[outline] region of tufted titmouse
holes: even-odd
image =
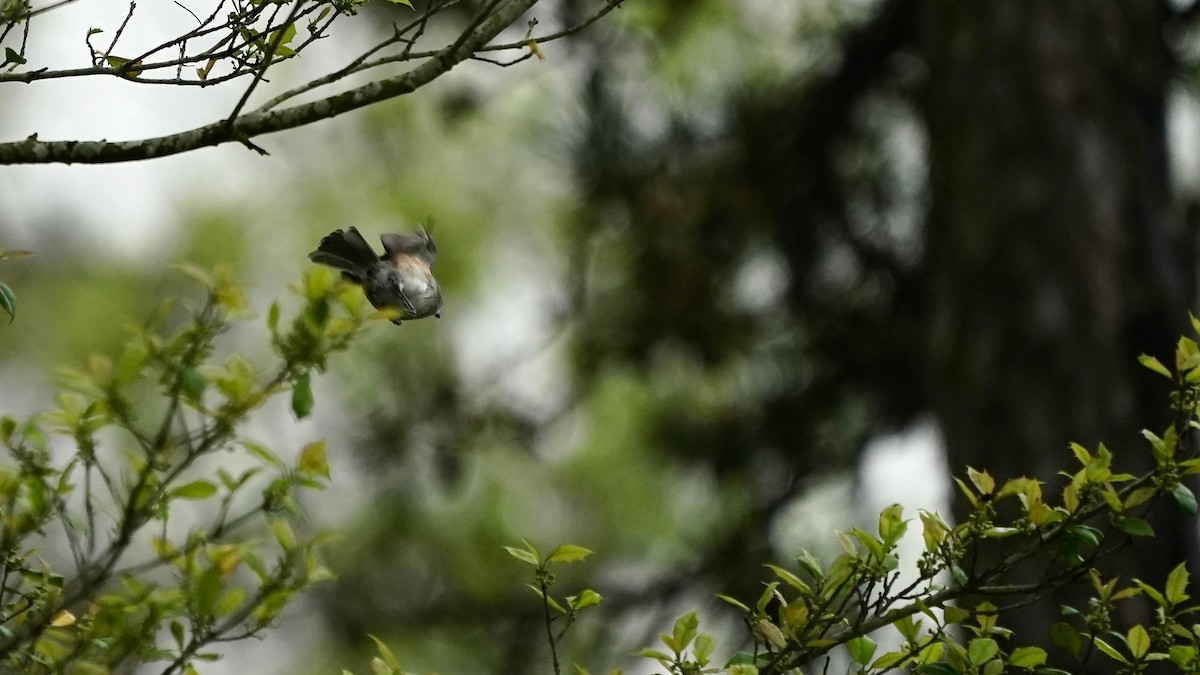
[[[310,261],[340,269],[344,278],[361,286],[369,302],[378,309],[391,308],[399,311],[401,315],[392,322],[399,325],[403,319],[418,319],[432,315],[439,318],[442,301],[439,285],[429,269],[436,259],[436,246],[425,228],[412,233],[380,235],[386,253],[379,257],[354,226],[345,231],[338,229],[324,237],[315,251],[309,254]]]

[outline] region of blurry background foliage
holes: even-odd
[[[334,486],[306,504],[316,526],[345,530],[328,563],[339,577],[314,596],[307,615],[320,621],[312,673],[352,663],[374,650],[365,634],[378,634],[413,672],[546,673],[540,610],[503,547],[525,538],[544,547],[571,540],[599,552],[585,570],[563,569],[565,589],[582,570],[606,602],[572,629],[564,652],[595,673],[622,662],[686,607],[698,606],[710,631],[738,618],[712,595],[758,596],[762,562],[792,557],[784,532],[811,532],[805,544],[820,553],[843,505],[822,506],[831,517],[797,521],[807,494],[851,475],[866,443],[931,418],[940,425],[955,472],[970,463],[1003,477],[1029,473],[1050,481],[1068,439],[1142,452],[1136,430],[1161,427],[1162,394],[1134,362],[1138,353],[1168,354],[1194,297],[1195,176],[1182,171],[1194,149],[1166,132],[1169,113],[1194,126],[1194,12],[1168,3],[955,3],[885,1],[630,0],[583,35],[545,47],[546,60],[503,70],[474,63],[428,90],[271,141],[273,157],[256,161],[261,192],[230,200],[198,181],[177,226],[133,260],[98,257],[76,223],[42,223],[30,240],[0,244],[40,251],[40,257],[6,263],[2,278],[18,292],[18,324],[0,331],[0,353],[13,407],[36,409],[49,366],[118,344],[122,321],[137,321],[181,287],[166,260],[230,263],[249,284],[250,305],[264,312],[323,233],[350,224],[373,236],[431,221],[447,303],[441,319],[373,329],[316,381],[318,410],[296,433],[316,430],[328,440]],[[1174,515],[1131,569],[1154,582],[1195,547],[1193,524]],[[538,9],[577,18],[591,11],[585,0],[562,0]],[[926,468],[906,478],[939,490],[937,472]],[[266,433],[292,434],[282,414]]]

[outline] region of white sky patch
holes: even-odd
[[[288,174],[280,165],[288,132],[263,136],[255,142],[274,154],[266,158],[236,143],[153,160],[103,165],[0,166],[0,247],[32,248],[41,230],[64,230],[104,254],[133,258],[169,250],[181,211],[208,200],[251,201],[257,195],[283,193]],[[230,113],[250,82],[248,77],[212,87],[137,84],[109,75],[43,80],[30,84],[4,83],[4,114],[0,119],[0,142],[19,141],[37,132],[40,140],[131,140],[177,133],[221,120]],[[128,2],[75,2],[33,20],[26,58],[30,67],[78,68],[90,65],[84,38],[90,27],[105,30],[92,37],[92,46],[104,52],[128,10]],[[244,110],[252,110],[274,94],[350,61],[353,49],[370,42],[371,21],[345,16],[332,28],[337,38],[315,42],[303,57],[275,65],[269,82],[261,83]],[[174,3],[142,3],[126,28],[113,54],[126,57],[164,41],[164,36],[180,34],[195,25],[195,18]],[[302,134],[331,133],[332,127],[353,122],[336,120],[306,127]],[[185,3],[200,16],[212,12],[212,2]],[[185,67],[182,79],[194,79],[194,73]],[[163,71],[154,77],[174,77],[175,71]]]
[[[732,289],[733,298],[737,305],[759,312],[771,309],[781,301],[790,281],[790,272],[786,263],[778,252],[773,250],[763,250],[751,255],[737,270]]]
[[[928,420],[916,424],[901,433],[880,438],[868,444],[860,463],[860,480],[857,504],[861,510],[859,520],[868,532],[875,533],[879,512],[895,503],[903,505],[903,516],[908,522],[908,529],[898,545],[896,553],[900,561],[900,589],[919,578],[916,564],[924,550],[921,522],[917,514],[918,509],[936,512],[952,525],[950,479],[947,471],[943,440],[935,423]],[[882,648],[893,648],[902,642],[895,630],[885,629],[874,636]]]
[[[561,304],[561,284],[551,257],[519,234],[502,238],[496,245],[491,268],[482,272],[497,283],[482,290],[478,299],[460,315],[453,336],[464,391],[470,392],[481,402],[501,401],[508,409],[535,420],[543,421],[558,410],[569,389],[569,381],[561,362],[564,338],[553,316],[555,307]]]
[[[1169,99],[1167,128],[1170,168],[1174,185],[1183,192],[1194,195],[1200,192],[1200,105],[1193,94],[1176,89],[1171,92]]]

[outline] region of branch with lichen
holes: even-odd
[[[451,41],[435,49],[417,49],[432,22],[463,3],[459,0],[433,0],[407,24],[394,26],[392,34],[340,68],[280,94],[250,110],[249,99],[272,66],[294,56],[323,36],[336,18],[353,13],[362,0],[296,0],[277,4],[221,0],[211,15],[201,18],[193,14],[198,24],[193,30],[142,52],[116,56],[124,29],[137,10],[134,1],[109,45],[102,49],[93,46],[92,38],[103,31],[90,29],[86,41],[92,62],[89,67],[60,70],[38,69],[15,71],[16,66],[25,65],[23,53],[10,49],[10,59],[0,66],[0,82],[35,83],[42,80],[111,75],[144,85],[213,86],[248,76],[251,82],[228,117],[196,128],[164,136],[127,141],[41,140],[36,133],[21,141],[0,143],[0,164],[107,163],[153,159],[234,141],[265,154],[252,138],[299,127],[418,90],[467,60],[480,60],[507,67],[535,56],[543,58],[539,45],[573,36],[619,7],[623,0],[604,0],[595,12],[571,27],[536,35],[537,18],[528,19],[523,39],[497,43],[496,38],[532,9],[539,0],[493,0],[480,6]],[[414,63],[405,73],[377,77],[364,85],[284,108],[288,101],[388,65]],[[35,12],[8,19],[9,30],[22,21],[27,28]],[[511,51],[518,55],[504,62],[481,55]],[[153,77],[154,72],[174,70],[174,77]],[[307,20],[307,35],[301,39],[297,26]],[[208,40],[206,46],[193,50],[191,45]],[[227,72],[212,72],[222,62]],[[222,10],[229,10],[224,19],[217,19]]]

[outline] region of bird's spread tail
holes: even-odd
[[[355,227],[350,227],[348,231],[336,230],[323,238],[316,250],[309,254],[310,260],[342,270],[348,278],[361,283],[363,272],[377,262],[379,258]]]

